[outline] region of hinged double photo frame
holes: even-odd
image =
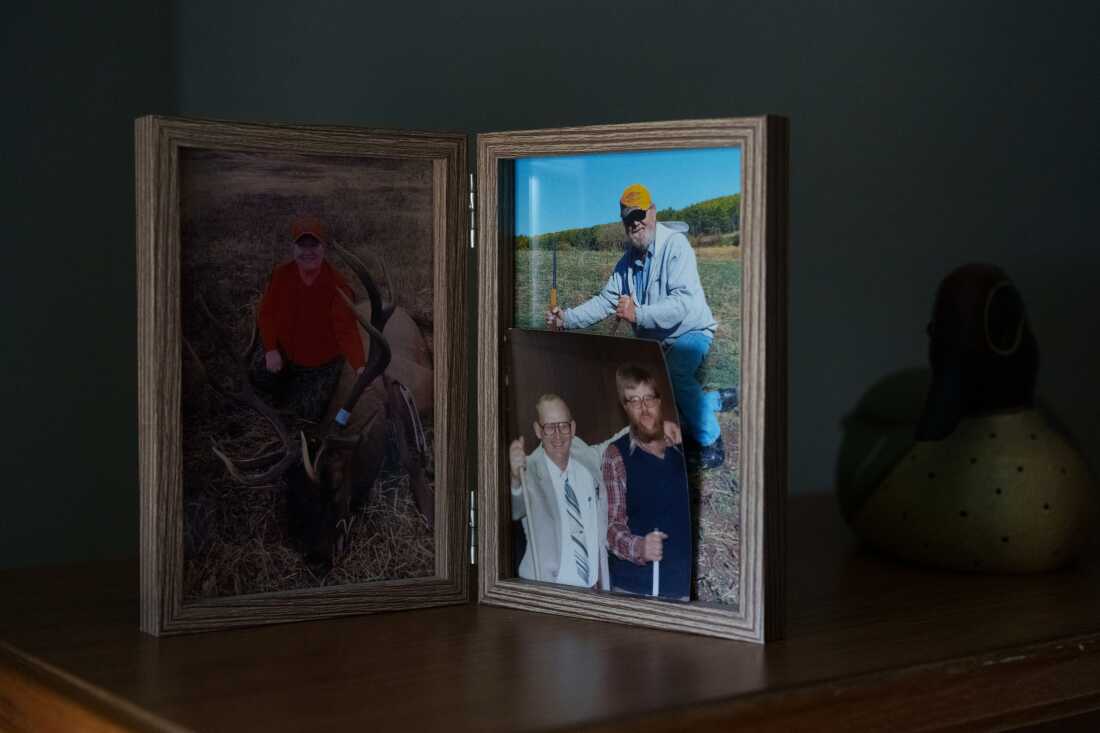
[[[786,475],[787,123],[769,116],[478,134],[470,172],[465,134],[142,117],[136,124],[140,486],[141,490],[141,628],[159,635],[471,602],[759,642],[782,636]]]

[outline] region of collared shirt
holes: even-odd
[[[555,581],[559,583],[584,587],[593,587],[599,581],[600,557],[601,548],[596,514],[597,508],[594,479],[588,471],[571,457],[564,472],[544,453],[543,457],[558,501],[559,515],[561,519],[561,555],[558,575]],[[587,578],[580,577],[575,554],[577,546],[572,538],[573,522],[570,518],[571,508],[565,498],[565,480],[567,476],[582,510],[580,518],[582,524],[589,572]]]
[[[608,518],[607,537],[608,547],[616,556],[639,565],[646,563],[643,557],[644,537],[632,533],[628,525],[627,504],[627,475],[623,458],[617,446],[612,444],[605,450],[602,466],[602,474],[608,500]],[[632,454],[635,449],[646,450],[630,431],[629,449]],[[674,451],[678,454],[680,448],[666,440],[665,460],[670,457],[669,453]],[[680,456],[675,455],[671,457],[680,460]]]
[[[275,268],[260,303],[258,321],[261,340],[265,352],[280,348],[291,362],[306,367],[317,367],[330,361],[342,354],[354,370],[365,364],[365,356],[355,314],[338,292],[342,289],[350,298],[354,294],[343,278],[327,261],[323,262],[316,280],[309,286],[303,282],[296,262],[292,260]]]
[[[634,262],[634,273],[635,279],[633,297],[637,305],[644,305],[646,302],[646,295],[653,256],[653,250],[655,242],[652,242],[644,252],[639,253],[636,249],[632,249],[632,253],[635,255]]]

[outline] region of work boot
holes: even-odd
[[[739,392],[737,386],[717,389],[720,402],[719,412],[728,412],[736,409],[739,405]]]
[[[709,445],[698,447],[690,452],[687,458],[688,469],[692,471],[706,470],[723,465],[725,460],[724,443],[720,435],[714,442]]]

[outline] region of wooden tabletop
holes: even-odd
[[[1100,563],[1091,558],[1055,575],[1012,577],[951,574],[908,567],[859,550],[838,516],[832,496],[791,498],[788,639],[764,646],[474,605],[157,639],[138,632],[137,563],[14,570],[0,573],[0,729],[120,728],[148,729],[348,731],[370,725],[379,729],[532,730],[563,728],[671,730],[727,722],[778,730],[819,730],[826,726],[889,727],[893,730],[956,725],[1011,726],[1100,709]]]

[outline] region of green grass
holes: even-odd
[[[741,278],[740,249],[728,247],[716,247],[696,250],[698,268],[706,299],[719,325],[715,339],[699,374],[701,382],[706,387],[734,386],[740,382]],[[571,250],[558,252],[558,302],[563,308],[577,305],[598,292],[606,282],[620,256],[618,252]],[[525,328],[544,328],[551,278],[551,253],[543,251],[517,251],[516,256],[515,279],[515,326]],[[594,333],[610,333],[616,319],[610,318],[585,330]],[[617,335],[630,335],[630,329],[625,324],[619,327]]]

